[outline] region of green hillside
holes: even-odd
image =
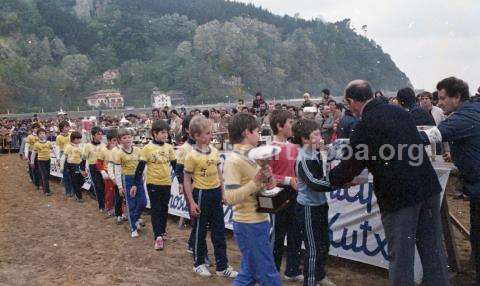
[[[92,91],[104,88],[118,88],[126,98],[126,104],[132,106],[149,105],[151,91],[155,87],[165,90],[181,90],[187,93],[187,103],[224,101],[226,97],[235,98],[260,90],[269,98],[286,98],[297,97],[307,91],[314,94],[327,87],[338,94],[349,80],[360,78],[368,79],[376,89],[395,90],[410,84],[409,79],[382,50],[376,43],[352,31],[348,19],[334,24],[274,15],[268,11],[248,4],[217,0],[2,0],[0,4],[0,111],[20,111],[53,110],[75,108],[86,104],[84,97]],[[102,81],[102,74],[109,69],[119,69],[120,79],[110,82]]]

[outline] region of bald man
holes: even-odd
[[[381,98],[373,99],[373,93],[368,81],[356,80],[348,84],[345,91],[345,100],[350,111],[360,119],[350,137],[350,144],[352,148],[352,156],[341,161],[339,165],[330,172],[329,176],[332,186],[341,187],[349,184],[366,167],[374,178],[374,190],[379,206],[388,246],[389,260],[389,277],[390,285],[414,285],[414,267],[415,245],[418,249],[424,270],[424,285],[450,285],[448,276],[446,258],[443,246],[442,229],[440,218],[440,199],[441,187],[434,169],[423,148],[422,140],[411,115],[401,107],[388,104]]]

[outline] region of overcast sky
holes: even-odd
[[[368,26],[367,36],[381,45],[384,51],[390,55],[399,68],[407,74],[415,88],[432,90],[439,80],[452,75],[467,81],[473,94],[480,85],[480,0],[336,0],[241,0],[241,2],[250,2],[267,9],[276,14],[282,15],[287,14],[292,16],[298,12],[301,18],[310,19],[319,17],[329,22],[333,22],[347,18],[352,19],[352,25],[357,31],[361,31],[362,24]]]

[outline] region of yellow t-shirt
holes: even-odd
[[[30,152],[33,151],[35,143],[38,142],[38,137],[35,135],[31,134],[27,136],[26,142],[27,142],[29,147],[28,149]]]
[[[184,165],[185,159],[187,154],[193,150],[193,146],[188,142],[186,142],[180,146],[178,150],[177,159],[177,164]]]
[[[129,176],[134,175],[139,161],[140,156],[140,152],[141,150],[137,147],[133,147],[131,153],[127,153],[126,151],[121,148],[115,152],[114,157],[114,163],[118,165],[121,165],[122,169],[122,175],[126,175]]]
[[[220,164],[220,160],[219,153],[217,149],[213,147],[209,147],[209,152],[205,153],[200,152],[196,149],[193,149],[186,155],[184,165],[184,171],[187,173],[192,174],[195,188],[204,190],[207,189],[212,189],[220,187],[220,183],[218,171],[218,165]]]
[[[38,156],[38,160],[43,161],[45,161],[50,160],[51,156],[52,149],[53,149],[52,145],[50,141],[40,142],[42,141],[38,141],[34,144],[34,148],[33,151],[36,152],[37,156]]]
[[[85,145],[84,148],[83,154],[85,159],[87,160],[87,164],[91,165],[96,164],[96,162],[98,159],[102,149],[106,145],[102,143],[95,145],[91,143],[89,143]]]
[[[146,183],[151,184],[163,186],[170,186],[172,182],[171,179],[170,162],[176,160],[175,152],[171,144],[165,143],[162,145],[157,144],[152,141],[144,147],[141,151],[140,156],[140,160],[145,161],[147,168],[147,174]]]
[[[233,206],[233,220],[237,222],[248,223],[257,223],[269,220],[268,219],[268,214],[264,213],[260,213],[256,211],[258,205],[255,193],[262,189],[254,184],[253,179],[259,170],[259,166],[254,162],[246,159],[247,153],[254,147],[247,145],[234,145],[234,152],[229,153],[224,164],[224,180],[225,196],[227,203],[232,204]]]
[[[66,146],[70,141],[70,136],[69,134],[65,135],[59,134],[56,138],[56,143],[60,151],[60,152],[64,152]]]
[[[68,163],[73,164],[81,164],[82,160],[82,150],[80,146],[81,145],[77,145],[70,143],[68,144],[67,144],[65,148],[64,153],[67,159],[66,160]]]

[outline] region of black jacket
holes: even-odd
[[[422,145],[422,140],[411,115],[403,109],[397,106],[386,104],[383,100],[375,99],[365,105],[361,120],[357,125],[350,138],[350,144],[355,152],[352,158],[344,160],[330,172],[329,176],[332,186],[341,186],[349,182],[366,167],[374,178],[374,190],[381,212],[391,212],[417,204],[442,191],[441,187],[432,165]],[[389,153],[384,144],[393,146],[395,156],[389,160],[380,157],[380,149],[388,157]],[[368,151],[368,156],[364,156],[365,152],[365,147]],[[413,156],[409,157],[409,149]]]
[[[410,114],[412,115],[416,126],[421,126],[425,125],[430,126],[435,126],[436,124],[432,115],[428,112],[422,108],[418,106],[415,106],[410,109],[409,110]]]
[[[348,110],[346,110],[342,119],[341,120],[337,129],[337,138],[349,138],[359,120]]]

